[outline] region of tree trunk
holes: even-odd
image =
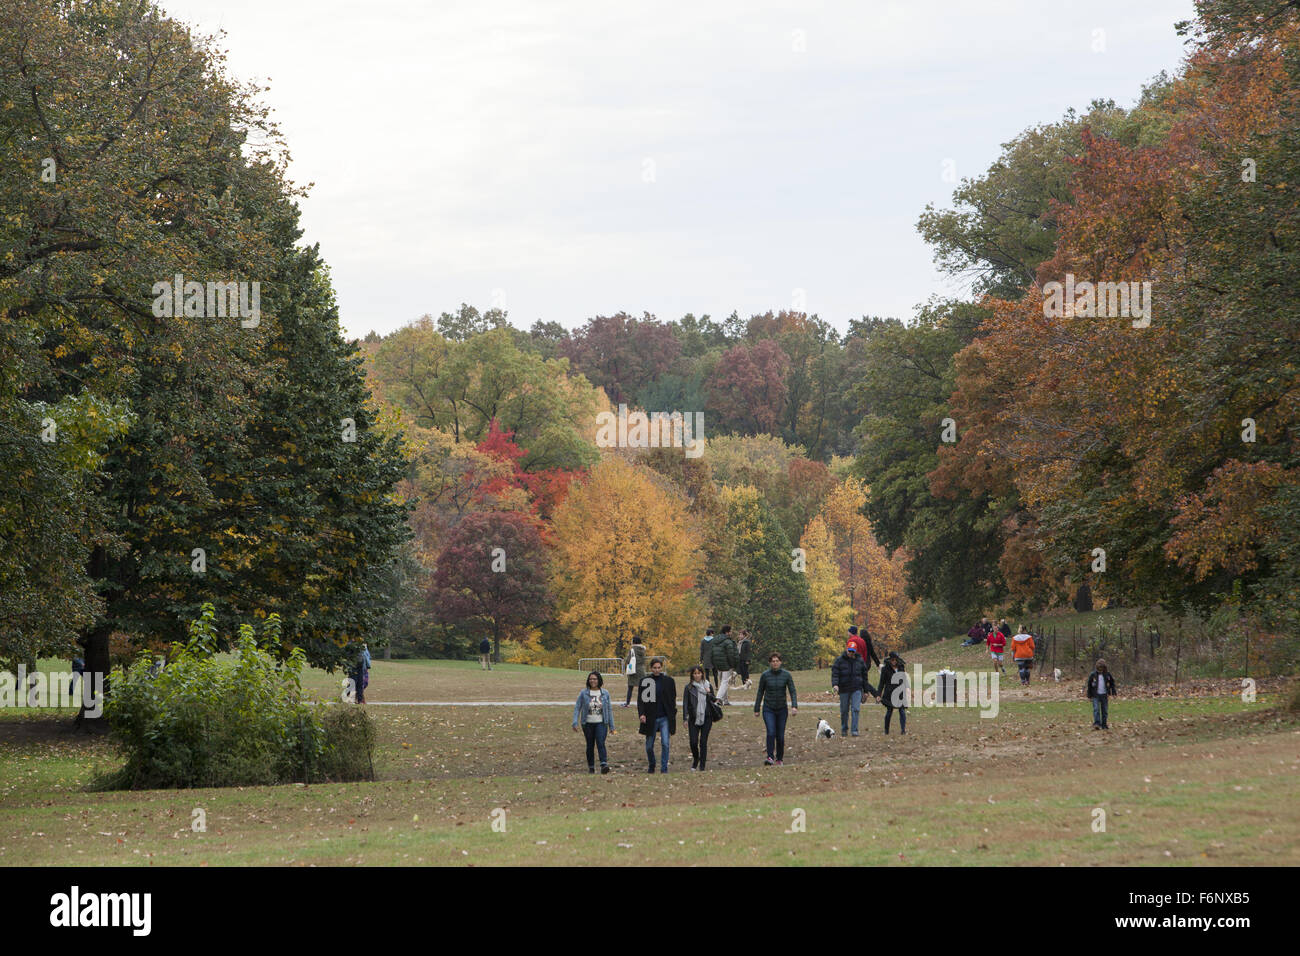
[[[84,649],[84,672],[81,683],[85,686],[94,687],[93,674],[103,674],[102,692],[106,699],[109,692],[108,676],[110,669],[109,644],[109,630],[107,624],[102,623],[95,626],[77,641]],[[107,723],[102,715],[96,717],[88,715],[84,702],[85,691],[83,689],[83,701],[73,725],[79,730],[92,733],[107,733],[108,729]]]

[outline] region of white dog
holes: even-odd
[[[1058,668],[1054,668],[1054,681],[1059,682],[1061,679],[1061,670]]]
[[[829,740],[835,736],[835,732],[828,722],[823,719],[820,720],[815,732],[815,740]]]

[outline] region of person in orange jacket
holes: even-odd
[[[1030,683],[1029,672],[1032,665],[1035,650],[1034,638],[1020,625],[1017,633],[1012,637],[1013,657],[1018,667],[1021,684],[1026,686]]]

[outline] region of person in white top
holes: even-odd
[[[586,754],[589,773],[595,773],[595,751],[598,747],[602,774],[610,773],[606,748],[606,736],[614,731],[613,716],[609,693],[603,687],[603,679],[599,671],[591,671],[588,676],[585,689],[578,694],[573,714],[573,731],[583,730],[586,741]]]

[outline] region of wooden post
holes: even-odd
[[[1137,622],[1135,617],[1133,623],[1132,632],[1133,652],[1133,656],[1135,663],[1137,662],[1139,653],[1139,647],[1137,637]]]

